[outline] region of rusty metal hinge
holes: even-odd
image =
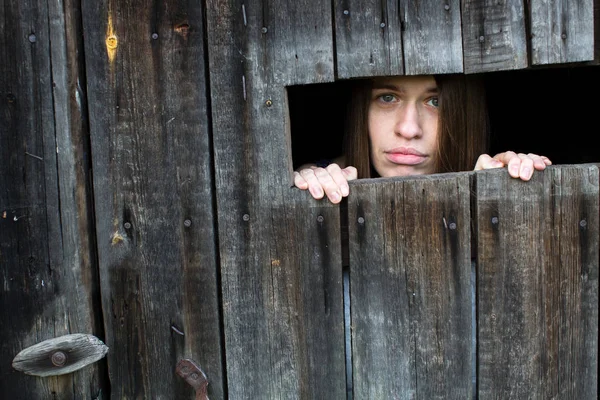
[[[208,379],[203,371],[197,366],[195,362],[190,359],[181,359],[176,366],[176,373],[195,389],[196,395],[196,400],[209,400],[207,394]]]

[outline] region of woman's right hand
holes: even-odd
[[[348,196],[349,192],[349,188],[348,181],[357,179],[357,171],[355,167],[349,166],[342,169],[337,163],[333,163],[324,168],[313,166],[302,167],[297,171],[294,172],[294,185],[300,189],[304,190],[308,189],[311,195],[316,199],[321,199],[326,195],[329,200],[335,204],[341,202],[342,198]]]

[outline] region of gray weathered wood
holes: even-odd
[[[462,4],[464,67],[465,73],[477,73],[504,70],[513,70],[526,68],[528,64],[526,24],[524,2],[520,0],[464,0]]]
[[[81,34],[78,3],[67,1],[25,1],[0,1],[0,4],[0,146],[0,282],[0,325],[1,359],[7,361],[0,364],[0,397],[8,399],[27,398],[48,398],[52,393],[59,399],[96,398],[103,388],[101,362],[61,378],[43,379],[26,375],[12,369],[9,362],[20,350],[43,340],[77,331],[100,333],[95,306],[98,299],[92,236],[85,138],[87,134],[83,120],[85,97],[81,92],[80,55]]]
[[[531,61],[533,65],[555,64],[577,62],[594,60],[594,26],[599,23],[594,24],[594,0],[579,0],[575,1],[561,0],[554,1],[538,0],[530,0],[531,36]]]
[[[390,180],[372,180],[353,183],[348,204],[349,215],[353,374],[354,399],[422,398],[465,399],[472,397],[472,342],[470,222],[469,214],[470,198],[469,173]]]
[[[456,73],[463,72],[463,52],[462,45],[460,5],[459,0],[400,0],[400,12],[403,36],[404,66],[405,75]]]
[[[11,363],[13,368],[26,374],[44,377],[61,375],[71,373],[87,366],[103,358],[108,351],[108,347],[98,338],[89,334],[71,334],[46,340],[24,349],[17,354]]]
[[[400,75],[404,74],[402,50],[402,39],[398,5],[398,1],[388,1],[334,0],[335,24],[335,46],[337,61],[337,76],[341,79],[361,77]]]
[[[174,373],[179,359],[194,359],[209,378],[209,397],[225,398],[222,358],[212,185],[212,166],[207,98],[203,8],[201,2],[166,1],[152,4],[138,0],[118,1],[84,2],[83,13],[89,104],[98,249],[107,345],[112,349],[108,356],[112,398],[182,399],[194,396],[188,384]]]
[[[538,171],[529,183],[511,179],[499,171],[484,171],[477,174],[476,194],[478,257],[478,385],[480,398],[526,398],[597,399],[598,303],[598,167],[589,165],[574,167],[551,167],[542,173]]]
[[[345,392],[341,252],[338,208],[312,199],[308,193],[292,188],[288,113],[284,84],[329,80],[333,75],[315,75],[317,67],[334,56],[317,51],[301,52],[308,43],[313,49],[333,49],[330,6],[301,2],[292,7],[266,3],[214,0],[207,3],[207,24],[215,158],[215,170],[223,296],[223,312],[229,399],[269,399],[344,398]],[[329,24],[329,34],[316,35],[311,31],[325,21]],[[304,64],[312,67],[304,71],[297,71],[294,54],[302,55]],[[284,18],[293,22],[285,33],[278,29]],[[333,72],[333,62],[323,70]],[[306,34],[304,45],[296,42]]]

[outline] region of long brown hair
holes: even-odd
[[[439,91],[439,97],[438,150],[436,156],[436,173],[450,172],[469,171],[473,169],[477,160],[478,156],[488,151],[489,133],[489,125],[484,86],[483,82],[479,76],[475,75],[452,74],[435,76]],[[348,110],[346,130],[344,145],[345,163],[357,168],[359,178],[378,177],[377,173],[372,167],[370,160],[370,152],[368,128],[368,113],[371,99],[372,79],[352,82],[352,92]]]

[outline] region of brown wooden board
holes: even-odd
[[[528,58],[526,26],[526,13],[524,2],[520,0],[508,0],[504,1],[490,0],[466,0],[461,3],[462,11],[463,29],[464,67],[465,73],[474,73],[522,69],[528,67]]]
[[[378,76],[403,75],[402,41],[401,28],[398,6],[398,1],[388,1],[334,0],[335,24],[335,44],[337,64],[337,77],[341,79]]]
[[[207,2],[207,25],[215,157],[215,172],[219,233],[225,343],[227,364],[228,396],[233,399],[266,399],[345,398],[342,277],[339,211],[337,206],[311,199],[309,194],[292,187],[288,112],[285,85],[333,80],[333,54],[318,49],[333,49],[330,5],[318,3],[273,4],[214,1]],[[304,69],[298,70],[300,61]]]
[[[212,163],[209,130],[203,12],[201,2],[168,1],[150,4],[142,1],[114,1],[84,2],[83,13],[89,104],[97,234],[104,317],[112,398],[182,399],[195,397],[193,388],[175,373],[177,363],[184,358],[193,360],[208,377],[208,395],[212,398],[225,398],[219,314],[218,285],[211,167]]]
[[[566,1],[568,0],[559,1],[531,0],[530,5],[531,47],[531,65],[542,65],[589,61],[594,60],[594,26],[599,24],[594,24],[594,0]]]
[[[465,399],[472,397],[473,352],[472,345],[472,309],[471,278],[469,173],[436,175],[419,178],[401,178],[358,181],[352,185],[348,204],[352,341],[354,399],[422,398]]]
[[[402,29],[404,60],[405,75],[458,73],[463,72],[463,54],[461,30],[461,10],[459,0],[435,1],[400,0],[400,14]]]
[[[477,288],[478,330],[478,378],[479,398],[525,398],[597,399],[598,307],[598,168],[592,165],[550,167],[545,171],[536,173],[529,183],[511,179],[498,171],[483,171],[476,175],[476,217],[478,249]]]
[[[85,99],[75,102],[79,76],[77,53],[80,29],[77,23],[77,5],[67,1],[65,5],[35,1],[21,1],[0,3],[0,279],[3,283],[0,287],[0,398],[11,399],[54,397],[64,399],[94,398],[103,392],[101,364],[93,364],[70,374],[46,379],[27,375],[12,368],[11,361],[21,351],[42,341],[70,333],[98,333],[94,323],[94,309],[97,280],[94,273],[95,263],[89,240],[90,226],[84,138],[86,133],[81,120]]]

